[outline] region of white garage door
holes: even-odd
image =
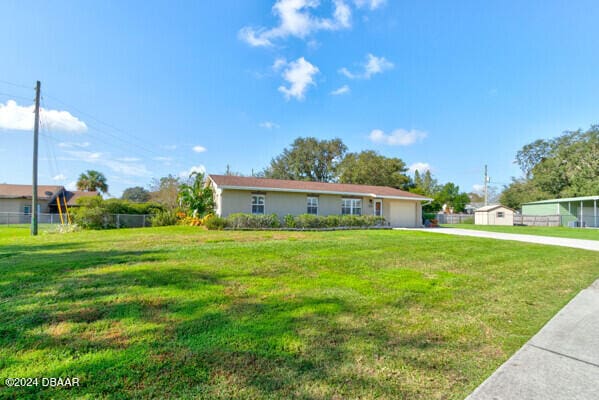
[[[393,201],[390,205],[390,225],[397,227],[414,227],[416,218],[416,208],[414,202],[404,201]]]

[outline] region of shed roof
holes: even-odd
[[[405,199],[419,201],[426,201],[431,199],[424,196],[390,187],[366,185],[332,183],[290,180],[284,180],[250,177],[246,177],[223,175],[209,175],[209,177],[218,187],[231,189],[250,190],[262,190],[292,192],[334,194],[371,196],[372,197]]]
[[[510,208],[502,205],[501,204],[497,204],[495,205],[490,205],[482,207],[479,208],[474,211],[477,212],[486,212],[494,210],[498,208],[503,208],[514,211]]]
[[[599,195],[595,195],[597,196],[587,196],[577,197],[563,198],[544,200],[526,203],[522,204],[524,205],[543,204],[557,203],[568,202],[580,201],[599,200]]]

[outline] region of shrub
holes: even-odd
[[[212,217],[207,219],[204,224],[208,230],[221,230],[227,227],[227,219],[216,216],[212,216]]]
[[[166,226],[176,225],[178,221],[178,218],[175,212],[171,210],[164,210],[158,212],[153,216],[151,218],[151,226],[155,227]]]
[[[244,228],[277,228],[281,226],[279,218],[276,214],[264,215],[260,215],[240,213],[230,214],[226,219],[227,221],[227,226],[235,229]]]
[[[73,222],[85,229],[107,229],[119,227],[122,228],[129,226],[140,226],[139,221],[132,218],[123,217],[126,215],[154,215],[152,218],[152,225],[157,214],[161,214],[156,221],[157,225],[152,226],[172,225],[176,222],[176,218],[173,220],[172,216],[167,213],[162,206],[156,203],[133,203],[125,200],[115,199],[104,200],[99,196],[85,197],[78,200],[78,207],[74,207],[70,210],[73,216]],[[115,214],[121,214],[117,221]]]
[[[294,228],[296,227],[295,222],[295,218],[293,215],[289,214],[286,214],[284,218],[284,226],[288,228]]]
[[[257,215],[241,213],[232,214],[226,218],[226,226],[235,229],[250,229],[273,228],[278,228],[282,226],[288,228],[311,229],[346,227],[368,227],[381,226],[385,225],[385,221],[383,217],[367,216],[337,215],[321,216],[310,214],[303,214],[296,216],[287,214],[283,219],[283,225],[276,214],[266,215]]]
[[[316,215],[310,214],[301,214],[295,218],[295,226],[298,228],[313,228],[311,229],[324,227],[324,218]]]
[[[114,227],[109,221],[110,216],[108,212],[103,208],[99,207],[82,207],[73,211],[73,219],[74,223],[78,225],[84,229],[104,229]]]

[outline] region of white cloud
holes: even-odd
[[[376,129],[370,132],[369,137],[372,142],[395,146],[408,146],[420,141],[427,137],[427,133],[419,130],[411,130],[397,129],[386,135],[382,130]]]
[[[105,166],[114,172],[129,176],[149,176],[150,174],[145,165],[139,162],[123,161],[120,159],[114,159],[108,154],[99,152],[95,152],[80,150],[68,150],[64,152],[71,157],[65,160],[78,161]]]
[[[10,130],[19,130],[28,131],[33,130],[34,122],[34,106],[20,106],[13,100],[9,100],[4,104],[0,103],[0,128]],[[41,108],[40,113],[40,124],[44,127],[53,132],[62,132],[81,133],[87,131],[87,127],[85,123],[72,115],[68,111],[50,110]]]
[[[167,150],[175,150],[177,147],[177,145],[163,145],[162,147]]]
[[[289,87],[281,86],[277,89],[284,94],[286,99],[289,100],[292,96],[298,100],[302,100],[305,98],[305,94],[310,85],[315,85],[314,77],[320,70],[302,57],[288,64],[282,75],[285,80],[290,83]]]
[[[72,181],[65,185],[66,190],[73,191],[77,190],[77,183],[76,181]]]
[[[197,153],[202,153],[207,151],[208,150],[204,147],[199,145],[197,145],[193,147],[192,150]]]
[[[418,173],[423,173],[431,170],[431,167],[429,163],[419,162],[418,162],[411,164],[408,168],[408,172],[412,174],[416,171],[420,172]]]
[[[65,148],[86,148],[90,146],[90,143],[88,142],[60,142],[62,143],[58,143],[58,147]]]
[[[262,122],[258,125],[262,128],[269,129],[273,129],[281,127],[279,125],[271,121],[265,121],[263,122]]]
[[[343,75],[350,79],[370,79],[374,75],[379,74],[385,71],[392,69],[394,66],[394,64],[383,57],[379,57],[372,55],[374,54],[367,54],[367,58],[366,62],[362,63],[363,71],[359,72],[351,72],[345,67],[340,68],[338,72]]]
[[[273,40],[280,39],[284,39],[291,36],[303,39],[316,32],[323,30],[332,31],[349,28],[351,27],[351,10],[344,0],[333,0],[334,8],[332,18],[322,18],[312,15],[311,11],[320,5],[319,0],[277,0],[271,11],[279,18],[279,24],[272,28],[262,28],[244,27],[239,32],[239,38],[252,46],[269,46],[273,45]]]
[[[117,158],[118,161],[127,162],[135,162],[140,161],[140,158],[132,157],[124,157],[120,158]]]
[[[282,57],[278,57],[274,62],[272,66],[272,68],[274,71],[278,71],[282,69],[283,67],[287,65],[287,63],[286,59]]]
[[[160,156],[158,156],[153,158],[153,160],[157,161],[161,161],[165,162],[172,161],[172,158],[170,157]]]
[[[330,92],[331,95],[339,95],[348,94],[350,91],[350,89],[348,85],[343,85],[337,89]]]
[[[56,181],[62,181],[66,180],[66,176],[63,174],[59,174],[55,176],[52,179]]]
[[[179,175],[180,178],[189,178],[189,176],[193,173],[205,173],[206,169],[204,165],[200,165],[196,166],[192,166],[189,170],[180,172]]]
[[[386,3],[386,0],[354,0],[355,5],[359,8],[363,8],[367,7],[371,10],[377,9],[378,8]]]

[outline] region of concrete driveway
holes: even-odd
[[[551,237],[534,235],[503,233],[454,228],[424,228],[419,230],[431,233],[435,233],[475,237],[488,238],[502,240],[508,240],[540,244],[568,247],[576,248],[595,251],[599,251],[599,241],[567,238]]]

